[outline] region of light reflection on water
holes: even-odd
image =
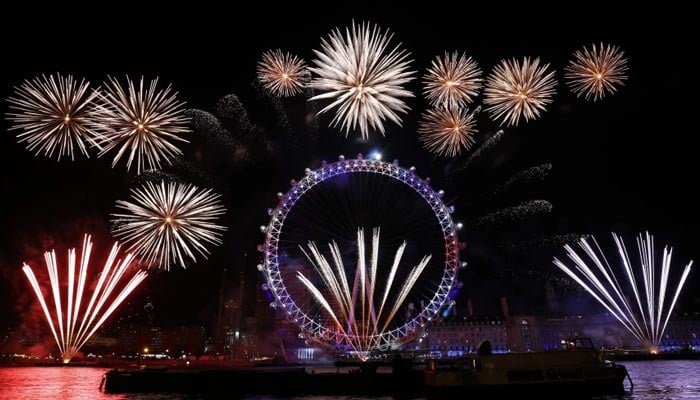
[[[152,400],[202,400],[206,397],[180,394],[106,394],[99,391],[99,386],[102,376],[108,369],[72,367],[0,367],[0,399],[29,400],[43,399],[56,400],[96,400],[100,399],[117,400],[127,399]],[[700,398],[700,361],[643,361],[622,363],[627,367],[634,384],[634,390],[621,397],[616,396],[609,399],[641,399],[645,400],[658,399],[691,399]],[[339,400],[364,399],[360,397],[336,396],[303,396],[301,397],[289,397],[298,400]],[[263,396],[248,396],[245,400],[275,400],[275,398]],[[229,388],[227,395],[221,398],[235,398],[235,388]],[[629,386],[628,381],[624,385]]]

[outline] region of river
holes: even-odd
[[[205,399],[199,396],[176,394],[107,394],[100,392],[99,387],[102,376],[108,369],[75,367],[0,367],[0,399],[25,400],[96,400],[100,399],[115,400],[127,399],[158,400],[186,400]],[[628,392],[622,399],[654,400],[659,399],[700,399],[700,361],[638,361],[634,362],[624,362],[634,383],[634,389]],[[348,400],[352,397],[329,397],[310,396],[306,397],[294,397],[298,400]],[[244,397],[244,399],[274,400],[274,398],[259,396],[257,397]],[[224,398],[235,398],[235,388],[229,388],[230,395]],[[621,399],[616,395],[613,399]],[[625,382],[627,388],[629,383]]]

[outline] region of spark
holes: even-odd
[[[329,245],[332,260],[330,262],[319,250],[315,242],[308,242],[308,251],[301,249],[319,274],[324,286],[319,288],[301,272],[297,272],[297,277],[330,316],[344,340],[360,357],[364,362],[372,351],[380,347],[380,339],[397,313],[430,260],[431,256],[424,256],[421,260],[408,274],[391,303],[386,303],[389,299],[401,260],[407,244],[403,242],[396,252],[381,297],[375,297],[377,289],[377,278],[380,232],[379,228],[373,229],[372,247],[368,267],[365,247],[364,230],[360,228],[357,233],[358,253],[358,261],[352,286],[343,263],[339,246],[334,242]],[[330,301],[322,292],[330,293]]]
[[[293,96],[302,92],[309,78],[305,62],[296,56],[289,53],[285,53],[278,49],[268,51],[262,54],[262,58],[258,63],[257,72],[259,82],[274,95],[286,97]]]
[[[319,115],[337,107],[336,113],[331,122],[332,127],[338,126],[348,134],[351,129],[359,128],[363,140],[367,140],[370,128],[378,131],[383,135],[385,131],[384,123],[388,119],[401,126],[401,120],[397,112],[405,113],[410,109],[401,98],[414,96],[404,85],[414,79],[414,71],[409,70],[409,53],[400,48],[400,44],[389,51],[389,43],[394,35],[387,30],[383,32],[377,25],[373,27],[368,23],[357,25],[353,22],[351,29],[347,27],[345,37],[338,28],[332,32],[327,40],[322,38],[321,51],[313,50],[317,57],[309,70],[316,75],[310,83],[311,88],[321,90],[321,94],[314,96],[310,100],[334,99],[331,103],[319,111]]]
[[[507,60],[502,60],[500,64],[496,66],[487,79],[484,104],[488,105],[487,110],[495,121],[499,119],[508,126],[517,126],[522,117],[527,121],[538,118],[541,112],[545,111],[546,107],[552,100],[556,83],[553,71],[547,72],[549,64],[540,65],[539,57],[532,60],[527,56],[521,62],[515,59]]]
[[[120,159],[128,153],[127,170],[131,168],[132,162],[136,162],[137,173],[147,169],[160,169],[161,161],[165,161],[170,165],[172,156],[183,154],[173,142],[189,142],[180,135],[192,133],[187,125],[189,120],[184,114],[184,102],[177,100],[177,93],[173,93],[170,85],[164,90],[157,90],[158,78],[151,81],[149,87],[144,89],[144,77],[141,78],[138,88],[127,76],[125,88],[115,79],[111,77],[102,94],[98,94],[97,105],[94,110],[97,131],[101,133],[105,146],[97,156],[102,156],[114,149],[118,149],[112,164],[113,168]]]
[[[22,131],[17,134],[19,143],[26,143],[27,149],[37,155],[42,154],[50,158],[56,153],[59,162],[63,156],[69,156],[74,161],[74,146],[87,157],[86,143],[92,146],[98,146],[100,134],[91,127],[92,116],[90,106],[98,92],[89,92],[90,83],[83,79],[77,81],[71,75],[65,76],[57,74],[27,80],[15,89],[14,96],[7,98],[11,110],[7,115],[7,119],[15,124],[9,129]]]
[[[55,312],[51,311],[47,303],[50,299],[44,296],[40,285],[31,267],[25,263],[22,268],[39,301],[64,363],[68,363],[96,331],[131,293],[140,285],[147,275],[146,271],[139,271],[132,276],[127,283],[117,290],[121,281],[125,280],[128,269],[135,257],[130,253],[119,259],[119,243],[114,244],[101,272],[91,296],[86,286],[89,262],[92,249],[91,235],[85,235],[80,259],[78,262],[75,249],[70,249],[68,253],[67,293],[61,293],[61,285],[55,251],[45,252],[44,257],[49,277]],[[89,302],[85,305],[82,297],[86,299],[90,296]],[[79,262],[78,274],[76,278],[76,267]],[[65,300],[65,310],[63,305]]]
[[[451,109],[432,109],[423,114],[423,117],[419,124],[418,130],[419,138],[423,143],[424,147],[435,154],[444,156],[453,157],[460,154],[462,149],[469,150],[474,143],[473,137],[477,132],[476,123],[473,116],[467,108],[453,108]]]
[[[624,275],[618,279],[594,237],[591,244],[587,238],[581,239],[578,243],[581,250],[587,255],[589,260],[584,260],[571,245],[564,246],[570,259],[574,264],[575,269],[569,267],[557,258],[553,259],[554,264],[589,293],[630,332],[649,349],[657,349],[663,338],[665,330],[672,312],[692,267],[692,260],[686,265],[669,304],[666,294],[674,288],[669,287],[671,261],[673,249],[664,246],[660,271],[655,265],[656,260],[653,237],[647,231],[646,235],[638,234],[637,241],[639,267],[636,272],[622,237],[612,233],[623,268]],[[632,293],[626,292],[620,284],[620,280],[626,280]]]
[[[177,263],[185,269],[185,256],[196,262],[195,251],[206,258],[209,251],[205,244],[221,244],[221,234],[227,229],[215,223],[219,216],[224,215],[225,209],[220,201],[220,195],[213,193],[211,189],[202,190],[192,185],[174,182],[155,184],[148,182],[143,186],[131,190],[133,202],[117,200],[116,207],[129,213],[115,213],[113,234],[129,245],[129,250],[138,255],[145,264],[157,264],[169,271],[171,264]]]
[[[446,52],[443,58],[437,56],[424,76],[424,93],[427,99],[433,107],[451,109],[455,107],[463,107],[471,103],[478,94],[482,86],[482,72],[478,65],[471,57],[467,57],[463,52],[460,56],[457,51],[450,54]]]
[[[575,52],[572,59],[566,69],[565,77],[570,88],[578,97],[583,96],[587,101],[592,97],[593,101],[602,100],[607,93],[613,94],[618,90],[617,86],[623,86],[626,79],[627,61],[624,57],[624,52],[617,47],[600,43],[599,47],[593,44],[590,51],[585,47]]]

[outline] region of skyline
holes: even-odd
[[[671,61],[674,47],[660,48],[649,46],[637,32],[585,31],[554,37],[539,35],[517,38],[458,36],[459,29],[439,22],[424,21],[418,14],[404,21],[390,16],[355,16],[356,21],[368,20],[392,31],[399,42],[412,53],[413,65],[421,77],[434,56],[453,50],[467,51],[487,72],[502,59],[518,56],[540,56],[558,70],[555,102],[537,120],[508,129],[500,147],[468,175],[449,181],[443,172],[453,164],[424,150],[415,134],[418,120],[428,104],[421,94],[421,78],[409,85],[416,97],[407,101],[412,110],[404,116],[404,127],[388,126],[386,137],[375,134],[364,144],[334,128],[320,128],[315,145],[296,154],[262,154],[254,166],[221,164],[221,156],[193,136],[191,144],[182,147],[187,161],[196,162],[221,180],[235,179],[237,184],[225,183],[224,204],[230,212],[221,222],[229,228],[223,237],[224,244],[212,250],[210,260],[158,277],[158,283],[144,282],[164,304],[173,299],[177,308],[177,292],[190,289],[197,301],[187,312],[206,313],[216,295],[222,268],[234,268],[244,257],[257,258],[255,245],[263,241],[257,227],[267,222],[266,208],[276,205],[275,192],[287,191],[289,179],[301,179],[305,168],[320,167],[320,160],[334,161],[340,153],[348,156],[380,150],[388,160],[396,158],[405,166],[415,165],[420,176],[431,176],[434,189],[445,189],[449,198],[458,204],[454,220],[474,215],[459,211],[472,186],[485,192],[522,169],[551,161],[553,169],[546,183],[525,187],[522,199],[548,199],[554,206],[551,214],[514,227],[475,233],[465,226],[462,239],[468,243],[461,257],[470,263],[463,291],[478,299],[491,293],[495,304],[500,292],[515,297],[541,296],[542,277],[529,282],[518,282],[531,271],[556,277],[550,258],[564,255],[562,246],[535,252],[524,261],[487,246],[504,238],[510,243],[558,233],[604,233],[612,230],[627,237],[649,229],[661,242],[673,245],[679,263],[698,258],[695,246],[700,238],[700,217],[696,211],[697,195],[691,195],[694,147],[692,133],[685,123],[691,105],[681,100],[686,90],[684,76]],[[256,123],[264,126],[265,108],[249,85],[255,80],[256,64],[264,51],[281,48],[308,60],[332,28],[349,26],[353,16],[336,16],[326,21],[303,20],[271,22],[243,43],[232,60],[221,26],[191,36],[189,41],[199,43],[197,58],[203,60],[192,69],[175,49],[178,45],[178,36],[166,38],[150,59],[127,58],[101,51],[111,46],[86,50],[79,58],[50,48],[43,54],[22,46],[23,37],[9,44],[14,62],[6,76],[2,96],[6,100],[14,86],[41,73],[71,73],[99,84],[109,75],[119,78],[160,77],[163,83],[171,83],[187,107],[214,112],[221,97],[235,92]],[[53,235],[58,252],[75,240],[84,221],[92,221],[96,242],[107,242],[109,214],[115,211],[114,201],[127,198],[136,176],[121,166],[112,169],[107,158],[58,162],[32,155],[7,130],[8,122],[3,118],[2,153],[2,185],[6,206],[0,214],[3,229],[0,250],[2,275],[0,319],[17,321],[16,301],[26,287],[16,287],[22,261],[38,262],[32,252],[42,253],[42,235]],[[618,93],[593,104],[577,98],[563,85],[564,66],[575,50],[602,40],[618,46],[629,56],[629,79]],[[479,116],[475,147],[455,159],[463,160],[499,128],[483,114]],[[699,309],[698,278],[692,273],[680,302],[682,307]],[[304,100],[298,97],[289,102],[291,126],[304,126]],[[108,32],[103,40],[114,45],[123,39]],[[494,272],[517,275],[503,283]],[[418,19],[427,25],[426,31],[411,29]],[[229,37],[244,35],[244,28],[233,27]],[[321,116],[320,126],[328,125],[332,117]],[[257,273],[247,266],[248,281]],[[674,39],[672,30],[659,37]],[[282,142],[286,137],[276,137],[272,143]]]

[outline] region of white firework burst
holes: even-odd
[[[433,107],[440,107],[449,108],[466,106],[477,96],[482,86],[482,72],[477,63],[470,57],[463,53],[459,55],[457,51],[450,54],[446,52],[444,57],[437,56],[424,76],[424,93],[427,99]]]
[[[99,134],[92,128],[90,106],[97,92],[89,92],[90,83],[83,79],[77,81],[71,75],[65,76],[57,74],[27,80],[15,89],[14,95],[8,98],[10,110],[7,114],[7,119],[13,123],[9,130],[21,130],[17,135],[20,143],[26,143],[26,147],[36,155],[42,154],[51,158],[56,152],[59,162],[62,156],[68,156],[74,160],[74,146],[84,155],[89,157],[86,148],[86,143],[93,146],[97,145]]]
[[[459,108],[443,109],[442,108],[429,110],[424,114],[418,128],[419,138],[423,143],[424,147],[435,154],[444,156],[453,157],[459,154],[463,149],[468,150],[474,143],[473,137],[477,132],[476,123],[473,114],[466,108]]]
[[[566,69],[565,77],[570,88],[578,97],[584,96],[587,101],[592,97],[594,102],[600,100],[608,93],[613,94],[618,90],[617,86],[623,86],[626,79],[627,61],[624,57],[624,52],[617,47],[601,43],[598,48],[594,43],[590,52],[586,47],[575,52],[572,59]]]
[[[670,285],[671,260],[673,252],[673,248],[663,247],[660,270],[656,265],[658,259],[652,235],[647,232],[644,236],[640,234],[637,239],[638,268],[634,268],[633,259],[631,259],[622,237],[612,233],[623,274],[616,274],[595,239],[581,239],[578,244],[585,256],[581,255],[570,245],[564,245],[568,257],[575,267],[570,267],[555,257],[553,263],[590,294],[630,332],[642,343],[651,350],[657,350],[662,340],[672,312],[690,272],[693,264],[692,259],[684,268],[679,281],[675,286]],[[619,281],[626,281],[626,285],[630,290],[625,290]],[[672,298],[667,298],[667,294],[672,294]]]
[[[118,200],[115,205],[126,212],[112,214],[116,219],[112,220],[114,227],[113,234],[130,246],[128,251],[135,252],[146,265],[158,264],[168,271],[171,265],[176,263],[185,268],[186,264],[185,257],[196,262],[195,251],[206,258],[209,251],[204,244],[221,245],[221,235],[226,228],[215,223],[218,218],[225,213],[225,209],[221,203],[219,194],[213,193],[211,189],[203,190],[195,186],[172,182],[156,184],[147,181],[144,186],[132,190],[132,202]]]
[[[372,246],[368,264],[364,234],[364,230],[360,228],[357,233],[358,261],[354,277],[349,276],[343,262],[340,250],[336,243],[329,244],[331,255],[331,261],[320,252],[315,242],[308,242],[308,251],[301,249],[319,274],[323,284],[320,288],[301,272],[297,271],[297,277],[333,320],[333,328],[338,330],[343,338],[343,342],[352,348],[365,361],[373,350],[381,348],[381,337],[391,323],[423,271],[430,261],[431,255],[424,256],[418,264],[412,268],[406,277],[401,280],[399,291],[394,291],[394,284],[407,243],[405,242],[397,249],[382,292],[378,292],[379,283],[377,278],[380,232],[379,228],[373,229]],[[396,292],[393,302],[389,297],[392,292]]]
[[[331,126],[338,126],[348,134],[351,129],[359,128],[362,138],[367,139],[370,128],[385,134],[384,122],[388,119],[401,126],[401,119],[397,113],[406,113],[410,109],[401,98],[414,96],[404,85],[413,79],[414,71],[409,70],[409,54],[398,45],[392,49],[388,48],[393,35],[367,23],[357,25],[353,22],[352,27],[346,30],[344,36],[338,28],[330,34],[328,40],[322,39],[321,51],[313,50],[317,57],[313,62],[315,66],[308,69],[315,75],[310,83],[311,87],[323,92],[310,100],[333,99],[331,103],[322,109],[319,114],[337,108]]]
[[[503,60],[493,70],[487,79],[484,103],[489,107],[485,108],[491,115],[493,120],[499,120],[508,126],[517,126],[522,117],[527,121],[538,118],[541,112],[545,111],[546,107],[552,100],[556,83],[553,71],[547,72],[549,64],[540,65],[539,57],[532,60],[527,56],[521,62],[515,59],[509,60]]]
[[[272,93],[277,96],[289,97],[302,92],[309,78],[309,76],[305,62],[296,56],[289,53],[285,53],[278,49],[268,51],[262,54],[262,58],[258,63],[257,71],[258,79],[263,86]]]
[[[164,90],[157,90],[158,77],[145,89],[143,76],[138,87],[127,76],[125,88],[115,78],[109,78],[103,93],[99,95],[95,109],[96,128],[101,134],[105,146],[98,156],[102,156],[114,149],[118,149],[112,164],[113,168],[120,159],[128,153],[127,170],[136,162],[137,173],[149,169],[159,169],[162,160],[170,164],[170,158],[183,152],[172,142],[189,142],[180,136],[192,132],[188,126],[189,119],[184,115],[184,102],[177,100],[177,93],[173,92],[170,85]]]

